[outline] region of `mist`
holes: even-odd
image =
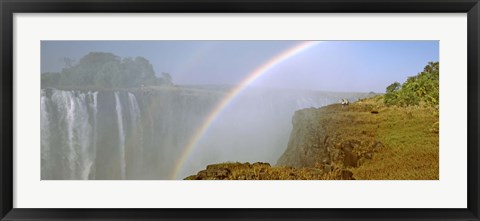
[[[250,90],[235,100],[217,116],[206,132],[188,155],[178,174],[173,174],[183,151],[198,129],[214,107],[223,97],[224,92],[213,89],[170,91],[159,89],[152,91],[131,90],[125,91],[74,91],[51,89],[43,89],[41,98],[42,166],[42,179],[162,179],[183,178],[211,164],[222,162],[268,162],[273,166],[286,148],[291,128],[291,117],[295,111],[304,108],[319,107],[336,102],[341,98],[349,97],[352,101],[367,94],[350,94],[279,90],[256,88]]]
[[[42,85],[40,100],[41,128],[41,180],[79,180],[83,179],[110,180],[149,180],[182,179],[197,172],[210,164],[226,162],[267,162],[274,165],[285,150],[292,128],[292,117],[295,111],[307,108],[317,108],[338,102],[345,98],[351,101],[375,95],[372,91],[379,91],[387,79],[375,81],[370,79],[362,87],[349,87],[351,79],[340,76],[312,74],[326,72],[311,65],[319,58],[314,56],[316,47],[305,51],[271,68],[250,85],[241,85],[241,81],[256,68],[273,56],[299,43],[294,41],[256,42],[245,49],[248,42],[221,42],[219,47],[232,56],[221,58],[215,55],[195,61],[196,65],[178,73],[158,71],[155,61],[159,58],[143,57],[124,57],[108,52],[91,52],[60,69],[53,67],[49,58],[66,50],[58,46],[66,43],[42,42]],[[233,91],[240,87],[240,92],[229,98]],[[377,85],[365,89],[372,81]],[[226,103],[221,110],[217,110],[221,103]],[[219,50],[209,46],[209,52]],[[330,63],[330,72],[336,72]],[[188,41],[183,44],[195,47]],[[52,48],[61,48],[53,53]],[[175,52],[181,54],[183,48]],[[263,52],[256,55],[260,48]],[[167,54],[173,51],[163,51]]]

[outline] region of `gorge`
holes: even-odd
[[[150,179],[181,179],[199,170],[209,164],[220,162],[267,162],[274,164],[286,149],[292,126],[292,116],[296,110],[312,107],[319,107],[338,102],[342,97],[353,101],[368,94],[327,92],[265,88],[249,88],[234,100],[217,116],[187,157],[183,165],[178,165],[186,146],[215,106],[229,90],[230,86],[172,86],[170,87],[146,87],[123,89],[107,89],[99,90],[42,88],[41,93],[41,180],[120,179],[145,180]],[[180,170],[175,172],[177,166]]]

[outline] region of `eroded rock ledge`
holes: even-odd
[[[289,166],[297,168],[308,167],[322,168],[329,167],[335,167],[345,169],[356,167],[371,159],[375,153],[383,147],[382,143],[376,139],[376,132],[378,125],[378,120],[370,115],[378,114],[378,111],[373,112],[362,106],[344,106],[336,104],[320,108],[312,108],[300,110],[295,113],[292,121],[293,127],[290,137],[287,149],[277,162],[277,166]]]
[[[271,167],[269,163],[257,162],[252,164],[235,162],[236,163],[225,163],[208,165],[206,169],[199,171],[196,175],[192,175],[184,179],[187,180],[311,180],[334,179],[340,180],[343,179],[347,180],[352,179],[352,172],[345,170],[340,170],[337,168],[329,168],[328,170],[317,168],[307,168],[279,167]]]

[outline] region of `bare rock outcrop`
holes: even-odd
[[[357,109],[353,106],[343,106],[339,104],[335,104],[324,107],[318,109],[314,108],[305,109],[295,112],[292,122],[293,126],[288,145],[286,150],[277,162],[276,166],[288,166],[298,168],[307,167],[322,168],[328,173],[333,167],[342,170],[342,179],[353,179],[354,175],[347,169],[357,167],[371,159],[374,153],[383,148],[383,144],[376,140],[376,126],[377,122],[368,118],[369,120],[363,119],[362,114],[372,114],[364,109]],[[364,130],[358,130],[358,128],[368,128]]]

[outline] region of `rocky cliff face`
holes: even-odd
[[[274,163],[285,150],[291,128],[290,120],[295,110],[313,106],[318,107],[333,103],[346,96],[353,100],[366,94],[353,94],[262,88],[250,88],[237,97],[220,112],[215,113],[216,108],[230,90],[228,86],[180,86],[176,87],[153,87],[105,89],[83,88],[41,89],[41,125],[42,179],[171,179],[177,172],[181,178],[196,171],[210,163],[227,161],[255,162],[260,161]],[[176,171],[178,160],[188,148],[195,149],[197,154],[184,162],[180,171]],[[205,125],[206,119],[213,116],[215,120]],[[201,140],[190,142],[201,132]],[[204,127],[208,127],[208,133],[200,131]]]
[[[293,127],[289,140],[287,149],[277,162],[277,166],[289,166],[297,168],[307,167],[322,168],[327,172],[335,168],[342,170],[347,170],[358,166],[372,158],[373,154],[383,147],[382,143],[376,140],[376,130],[378,122],[375,116],[379,112],[371,111],[371,107],[367,107],[359,105],[351,105],[343,106],[339,104],[335,104],[320,108],[312,108],[300,110],[295,113],[292,121]]]
[[[326,171],[323,169],[307,167],[300,168],[286,167],[271,167],[268,163],[258,162],[252,164],[248,163],[224,163],[208,165],[205,170],[201,170],[197,174],[186,177],[185,180],[323,180],[327,179],[344,180],[348,180],[352,179],[352,172],[345,170]]]
[[[335,104],[319,108],[307,108],[295,112],[292,121],[292,127],[287,148],[278,160],[276,166],[271,166],[259,163],[252,164],[246,163],[224,163],[207,166],[205,169],[185,179],[261,179],[282,180],[291,179],[314,180],[343,180],[347,179],[370,180],[439,180],[439,139],[438,135],[439,127],[438,109],[424,106],[400,107],[392,106],[388,107],[384,105],[382,95],[373,98],[363,99],[348,105]]]
[[[186,145],[187,139],[201,123],[202,117],[207,116],[211,108],[221,98],[223,94],[206,91],[194,92],[173,88],[154,89],[106,90],[97,91],[75,90],[42,89],[41,104],[41,141],[42,179],[157,179],[168,178],[182,147]]]
[[[279,159],[275,167],[261,163],[225,163],[210,165],[204,170],[186,178],[191,180],[206,179],[245,179],[249,180],[274,179],[286,180],[291,179],[322,180],[326,179],[345,180],[355,179],[353,169],[372,159],[374,154],[383,148],[383,144],[377,140],[377,130],[379,123],[378,115],[379,111],[373,106],[359,102],[354,104],[347,105],[335,104],[319,108],[309,108],[296,111],[292,119],[293,126],[288,143],[287,149]]]

